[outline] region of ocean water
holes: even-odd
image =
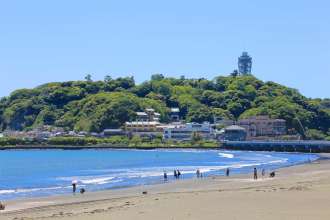
[[[254,167],[260,169],[264,168],[268,172],[278,168],[307,162],[315,160],[319,157],[313,154],[287,153],[263,152],[230,151],[206,150],[184,150],[178,149],[176,150],[56,150],[16,150],[0,151],[0,200],[35,197],[52,195],[67,194],[72,192],[71,183],[74,179],[78,181],[78,190],[82,187],[89,191],[94,191],[108,189],[114,189],[145,184],[163,183],[163,171],[167,172],[169,181],[174,181],[173,174],[173,169],[179,169],[183,175],[183,178],[193,178],[198,167],[204,176],[215,175],[224,175],[224,171],[228,166],[231,170],[231,173],[251,173]]]

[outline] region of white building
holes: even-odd
[[[210,139],[214,137],[214,130],[210,124],[210,123],[206,122],[202,124],[196,123],[177,124],[172,126],[173,127],[164,128],[163,137],[165,140],[172,139],[172,140],[187,141],[192,139],[192,136],[195,132],[202,136],[203,139]]]

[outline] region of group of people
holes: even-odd
[[[182,174],[181,173],[179,170],[174,170],[173,173],[173,175],[175,179],[179,179]],[[257,180],[258,178],[258,172],[257,168],[254,168],[253,175],[254,180]],[[201,178],[203,177],[203,173],[199,170],[201,169],[197,169],[196,172],[196,176],[197,178]],[[225,175],[228,177],[230,174],[230,170],[228,167],[225,171]],[[168,177],[167,173],[168,172],[164,171],[164,176],[163,176],[165,181],[167,181]],[[266,174],[266,173],[265,169],[262,169],[261,174],[263,178]],[[271,178],[275,176],[275,172],[274,171],[270,173],[270,176]]]
[[[254,180],[257,180],[258,178],[258,173],[257,168],[254,168]],[[269,173],[269,177],[271,178],[275,177],[275,171],[273,171]],[[265,177],[266,173],[265,169],[262,169],[261,174],[263,179]]]
[[[173,173],[173,175],[175,179],[179,179],[182,175],[183,174],[179,171],[181,170],[174,170]],[[163,177],[166,182],[168,178],[168,177],[167,173],[168,172],[164,171]]]
[[[77,189],[77,185],[78,181],[77,180],[73,180],[75,181],[72,181],[72,190],[75,195]],[[83,188],[81,188],[80,191],[81,194],[84,194],[86,190]]]
[[[173,171],[173,175],[175,179],[180,179],[181,175],[182,175],[179,169]],[[77,181],[72,181],[72,187],[73,193],[75,193],[77,189]],[[197,178],[201,178],[203,177],[203,173],[199,170],[201,169],[197,169],[196,172],[196,176]],[[255,181],[256,180],[258,179],[258,173],[257,168],[254,168],[254,173],[253,177]],[[168,180],[168,175],[166,171],[164,171],[163,177],[165,182],[166,181]],[[225,172],[225,176],[226,174],[227,178],[230,174],[230,170],[228,167]],[[266,173],[264,168],[261,173],[261,174],[263,178],[264,177]],[[80,192],[82,195],[85,191],[85,189],[83,187],[81,190],[80,188]],[[275,172],[271,172],[270,175],[270,177],[274,177],[275,176]],[[1,208],[1,202],[0,204],[0,210]]]

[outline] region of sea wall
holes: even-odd
[[[223,149],[233,150],[237,150],[260,151],[268,151],[289,152],[299,152],[322,153],[330,153],[330,141],[225,141],[221,143]]]

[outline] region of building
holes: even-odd
[[[136,112],[136,121],[143,122],[145,122],[149,121],[149,117],[147,113],[143,112]]]
[[[233,125],[235,124],[235,121],[230,119],[224,119],[221,117],[214,117],[214,124],[217,126],[224,127],[222,128]]]
[[[159,123],[160,118],[160,114],[156,112],[155,111],[155,110],[151,108],[147,108],[144,112],[136,112],[136,121],[128,122],[125,123],[125,129],[126,133],[132,135],[149,136],[153,136],[158,134],[162,134],[163,130],[163,128],[160,122]]]
[[[255,116],[253,117],[252,117],[240,120],[237,123],[237,125],[242,127],[246,129],[247,135],[247,139],[253,139],[254,137],[263,136],[273,137],[277,136],[286,135],[286,121],[282,119],[272,119],[267,116]]]
[[[246,140],[247,134],[246,129],[242,127],[235,125],[231,125],[221,130],[221,132],[218,138],[219,139],[225,141],[242,141]]]
[[[180,112],[179,108],[171,108],[169,116],[170,116],[171,123],[172,122],[179,122],[180,120],[180,115],[179,117]]]
[[[123,129],[105,129],[102,134],[103,137],[119,136],[123,136],[127,134],[126,133]]]
[[[148,108],[144,111],[146,112],[136,112],[136,121],[141,122],[146,122],[159,121],[160,115],[159,113],[155,112],[155,110],[151,108]]]
[[[126,122],[125,125],[125,130],[128,132],[162,132],[162,131],[161,127],[158,126],[162,125],[158,122],[156,121],[135,121],[131,122]]]
[[[252,57],[249,56],[247,52],[243,52],[241,56],[238,59],[238,65],[239,73],[242,75],[251,74],[252,64]]]
[[[196,123],[177,124],[170,127],[164,128],[163,137],[166,140],[170,139],[174,140],[183,141],[188,141],[192,139],[193,133],[198,133],[204,139],[210,139],[214,137],[214,130],[211,125],[210,123],[206,122],[202,124]]]

